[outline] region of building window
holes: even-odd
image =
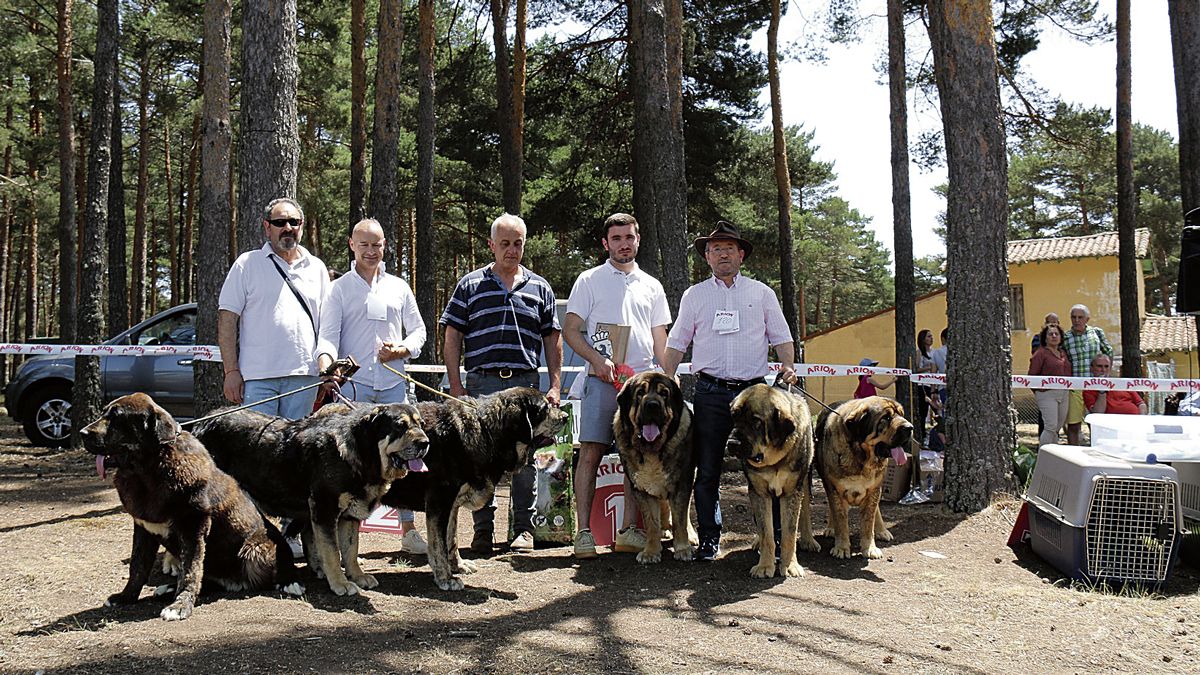
[[[1009,309],[1012,326],[1012,330],[1025,330],[1026,326],[1023,295],[1023,286],[1019,284],[1009,286]]]

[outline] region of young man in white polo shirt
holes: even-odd
[[[564,337],[573,350],[590,363],[584,388],[580,434],[580,452],[575,478],[576,509],[579,525],[574,547],[575,558],[593,558],[597,556],[594,538],[590,530],[591,507],[596,487],[596,473],[599,462],[613,441],[613,419],[617,409],[615,381],[617,371],[608,337],[598,330],[599,322],[630,327],[624,362],[636,373],[652,369],[656,360],[661,364],[664,359],[670,313],[663,287],[659,281],[640,270],[635,260],[640,242],[637,222],[632,215],[617,213],[605,220],[602,243],[609,256],[607,262],[579,274],[569,297],[563,330]],[[622,527],[616,535],[613,549],[622,552],[640,552],[645,546],[645,535],[633,526],[637,517],[636,502],[626,497]],[[625,495],[632,495],[629,479],[625,478]]]
[[[219,297],[218,338],[224,369],[224,396],[234,404],[253,403],[318,382],[315,350],[318,330],[317,321],[331,283],[325,264],[299,245],[304,218],[301,208],[294,200],[282,197],[269,203],[264,210],[262,226],[267,241],[262,248],[241,254],[230,268]],[[311,412],[317,394],[314,388],[254,407],[265,413],[292,419],[302,418]]]
[[[342,395],[355,401],[374,404],[407,403],[408,383],[383,365],[402,373],[407,359],[418,357],[426,339],[426,328],[417,306],[413,292],[404,280],[386,272],[383,257],[386,250],[386,241],[382,227],[375,219],[363,219],[353,227],[349,243],[354,259],[353,269],[333,282],[329,296],[322,307],[317,355],[319,370],[324,371],[338,357],[352,356],[360,366],[350,385],[341,388]],[[401,550],[411,553],[425,554],[428,546],[414,526],[412,511],[402,510],[398,513],[402,531]],[[321,389],[337,387],[331,381]]]

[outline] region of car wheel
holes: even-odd
[[[65,447],[69,444],[72,429],[71,412],[71,389],[64,385],[52,385],[40,388],[32,393],[26,413],[23,417],[23,427],[26,435],[34,445],[53,448]]]

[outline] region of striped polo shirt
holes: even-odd
[[[463,334],[465,368],[469,370],[509,368],[521,370],[536,369],[539,365],[543,337],[560,330],[554,293],[549,283],[523,266],[519,267],[522,279],[510,292],[489,265],[465,275],[459,282],[439,321],[444,326],[451,326]]]

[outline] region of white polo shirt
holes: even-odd
[[[245,381],[297,375],[317,375],[317,367],[314,351],[316,340],[313,323],[303,309],[273,263],[273,258],[303,296],[314,318],[319,321],[321,307],[330,287],[328,272],[323,262],[298,245],[300,256],[293,265],[274,254],[268,242],[261,249],[244,253],[236,259],[225,279],[219,298],[219,308],[240,315],[240,325],[238,333],[239,367]]]
[[[378,391],[388,390],[401,383],[403,379],[380,365],[378,350],[386,341],[399,343],[411,352],[411,358],[419,357],[426,338],[426,328],[417,306],[414,294],[404,280],[386,273],[383,262],[371,285],[353,268],[332,283],[331,291],[323,306],[320,321],[320,338],[316,354],[326,353],[336,358],[351,356],[360,364],[360,370],[352,377],[357,386],[370,387]],[[386,364],[394,369],[404,373],[404,360],[393,360]]]
[[[636,373],[652,369],[654,361],[652,327],[665,326],[671,322],[671,315],[663,287],[658,280],[640,270],[636,263],[630,273],[621,272],[607,260],[604,264],[582,272],[574,283],[567,305],[567,312],[575,314],[586,321],[586,338],[591,345],[599,322],[627,325],[631,327],[625,361]]]

